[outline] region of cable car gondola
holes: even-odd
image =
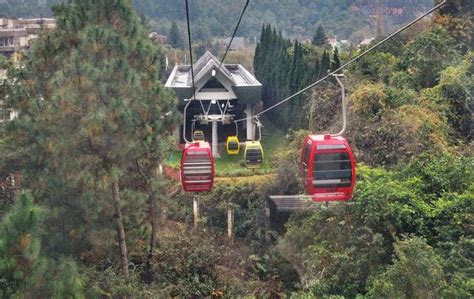
[[[345,92],[344,86],[339,78],[342,75],[333,75],[341,87],[342,97],[342,106],[343,126],[340,132],[333,135],[328,134],[320,135],[310,135],[306,137],[301,154],[301,169],[306,193],[310,195],[313,201],[319,202],[324,201],[346,201],[350,199],[353,192],[356,180],[355,173],[355,159],[349,144],[346,139],[342,137],[347,126]]]
[[[228,136],[226,144],[226,147],[228,155],[238,155],[240,150],[240,145],[239,140],[237,136]]]
[[[236,127],[235,133],[236,134],[232,136],[228,136],[226,143],[226,147],[228,155],[238,155],[240,151],[240,143],[238,137],[238,126],[236,122],[235,124],[235,129]]]
[[[348,142],[343,137],[328,135],[310,135],[306,137],[301,157],[301,169],[304,181],[304,187],[306,192],[312,197],[313,201],[346,201],[350,199],[354,189],[355,183],[355,161],[354,156]]]
[[[215,173],[214,164],[214,158],[212,154],[210,146],[207,142],[195,142],[186,144],[181,160],[181,170],[180,172],[182,185],[185,192],[207,192],[211,191],[213,185]]]
[[[258,141],[247,141],[245,145],[245,164],[246,168],[252,169],[261,168],[263,161],[264,156],[263,151],[262,144]]]

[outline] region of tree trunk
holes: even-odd
[[[126,241],[125,232],[122,213],[120,205],[120,200],[119,187],[118,178],[115,178],[112,187],[112,194],[115,211],[116,215],[117,225],[118,240],[120,249],[121,265],[121,270],[124,276],[128,277],[128,255]]]
[[[157,238],[158,226],[156,212],[156,198],[155,193],[151,193],[149,196],[149,200],[148,205],[151,228],[151,233],[149,249],[149,258],[150,260],[153,256],[154,251],[156,246]]]

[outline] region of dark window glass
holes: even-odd
[[[351,184],[352,177],[351,168],[351,163],[349,155],[346,151],[339,153],[325,153],[323,154],[319,153],[315,155],[313,170],[313,184],[315,188],[326,188],[349,187]]]
[[[219,82],[214,76],[213,78],[209,79],[200,91],[204,92],[215,91],[227,91],[227,89],[223,86],[221,82]]]
[[[236,150],[240,147],[239,146],[238,142],[234,141],[230,141],[232,142],[229,142],[229,150]]]
[[[246,156],[247,161],[255,163],[256,162],[261,162],[262,158],[262,153],[260,149],[248,149],[247,152],[247,158]]]

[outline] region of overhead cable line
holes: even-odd
[[[345,63],[340,67],[327,75],[290,96],[251,117],[248,117],[236,120],[234,121],[237,122],[244,121],[250,119],[255,118],[271,110],[292,99],[308,90],[322,82],[338,73],[345,68],[350,65],[357,61],[383,44],[405,30],[412,26],[416,23],[444,5],[448,1],[444,0],[443,2],[437,5],[411,22],[404,26],[371,47],[362,53]]]
[[[195,92],[194,69],[193,63],[192,46],[192,40],[191,35],[190,24],[189,9],[188,0],[185,0],[186,10],[187,31],[188,35],[188,43],[190,58],[191,80],[192,78],[192,92],[193,92],[192,96],[192,100],[196,100],[195,96]],[[201,100],[200,102],[201,106],[204,113],[206,115],[206,111],[202,102]]]
[[[223,57],[219,65],[217,70],[219,70],[221,67],[225,59],[229,49],[237,32],[240,25],[242,19],[249,4],[250,0],[247,0],[245,5],[242,11],[236,26],[230,41],[229,44],[228,44]]]

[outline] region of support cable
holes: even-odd
[[[190,58],[191,77],[192,81],[192,89],[193,93],[192,96],[192,100],[196,100],[195,95],[196,89],[195,91],[194,71],[193,61],[192,48],[192,40],[191,35],[190,24],[189,9],[188,0],[185,0],[186,10],[187,31],[188,35],[188,43]],[[201,100],[199,100],[203,113],[207,115],[203,104]],[[187,115],[183,116],[186,117],[186,116]]]
[[[237,32],[240,25],[242,19],[249,4],[250,0],[247,0],[245,5],[242,11],[236,26],[230,41],[229,44],[228,44],[223,57],[218,67],[217,71],[220,69],[225,59],[229,49]]]
[[[345,68],[350,65],[357,61],[383,44],[405,30],[412,26],[416,23],[444,5],[447,1],[446,0],[431,9],[430,10],[406,25],[402,27],[370,48],[347,62],[337,69],[322,78],[302,89],[294,94],[271,106],[251,117],[243,118],[234,121],[237,122],[244,121],[248,119],[255,118],[275,108],[299,95],[315,86],[338,73]]]

